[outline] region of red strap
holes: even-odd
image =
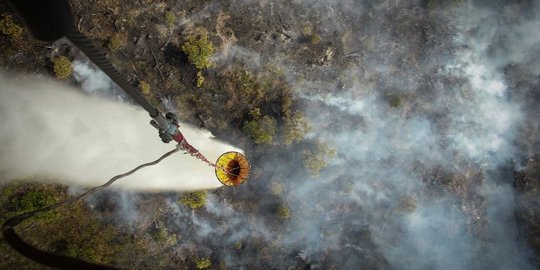
[[[195,148],[186,141],[183,135],[179,130],[176,136],[175,134],[174,140],[178,142],[182,148],[186,151],[192,156],[193,156],[214,167],[215,165],[212,163],[203,155]]]

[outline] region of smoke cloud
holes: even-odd
[[[218,251],[229,247],[233,241],[256,242],[261,239],[272,248],[270,268],[287,268],[292,266],[328,269],[334,266],[345,269],[425,269],[534,269],[530,259],[531,253],[520,233],[514,217],[515,211],[512,170],[520,166],[523,157],[538,150],[538,101],[529,98],[538,82],[538,37],[537,32],[539,5],[531,2],[486,4],[482,1],[467,1],[461,4],[443,4],[427,7],[403,1],[295,1],[291,4],[253,1],[241,1],[247,8],[261,10],[261,20],[275,24],[272,9],[286,10],[279,15],[279,23],[294,25],[301,19],[303,25],[286,29],[293,38],[301,35],[306,25],[321,36],[324,45],[310,47],[312,53],[333,51],[337,56],[315,63],[302,61],[307,46],[288,41],[270,41],[266,48],[259,44],[250,46],[240,40],[228,55],[219,55],[216,60],[228,65],[231,60],[246,58],[247,53],[261,55],[250,59],[270,59],[285,71],[313,127],[310,137],[337,149],[337,156],[318,178],[310,177],[292,161],[302,157],[291,150],[288,160],[266,157],[259,165],[265,175],[240,188],[245,193],[236,195],[258,205],[256,212],[241,208],[236,211],[227,211],[227,202],[210,201],[205,210],[231,221],[244,220],[242,224],[249,233],[232,236],[229,229],[216,225],[214,216],[204,219],[198,216],[174,224],[182,230],[195,228],[197,241],[234,266],[250,266],[253,261],[264,260],[264,256],[246,249],[243,256]],[[281,222],[274,220],[276,196],[270,195],[269,182],[281,183],[286,187],[278,202],[291,208],[291,218]],[[244,210],[252,213],[239,217],[238,213]],[[280,32],[279,25],[273,24],[273,31]],[[177,209],[179,217],[186,210]],[[258,195],[243,195],[251,191]],[[216,237],[224,243],[215,243]]]

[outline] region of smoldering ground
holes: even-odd
[[[234,192],[220,192],[255,203],[254,210],[239,206],[238,211],[248,211],[243,215],[222,213],[226,219],[241,220],[247,235],[232,236],[231,230],[199,217],[179,227],[197,228],[196,241],[233,266],[265,265],[276,267],[346,268],[441,269],[532,269],[531,253],[513,217],[516,212],[511,170],[520,167],[525,156],[538,150],[537,116],[538,50],[534,28],[538,21],[538,4],[531,2],[510,3],[506,0],[489,6],[481,1],[465,1],[461,3],[404,3],[400,1],[317,3],[296,1],[280,13],[281,23],[292,25],[298,21],[291,14],[308,4],[312,8],[303,17],[326,42],[320,52],[331,49],[335,57],[316,62],[303,59],[303,47],[284,38],[282,47],[274,40],[266,47],[239,40],[237,50],[258,53],[263,60],[273,61],[289,74],[290,81],[313,127],[310,137],[337,149],[337,156],[318,178],[309,177],[294,160],[304,157],[293,146],[286,154],[269,154],[256,163],[264,171],[263,176]],[[271,3],[257,4],[253,1],[242,1],[248,8],[261,8],[263,21],[272,21]],[[291,218],[280,222],[270,218],[279,204],[287,205],[291,211]],[[218,250],[230,250],[232,242],[248,243],[244,250],[248,256]],[[271,195],[270,182],[284,185],[284,190],[279,196]],[[218,202],[211,200],[208,209],[239,204],[230,201]],[[289,34],[302,35],[300,27],[290,27]],[[333,24],[322,24],[319,18],[332,19]],[[230,64],[225,57],[217,60]],[[340,40],[330,34],[343,35]],[[257,255],[250,248],[261,251]]]
[[[185,256],[208,257],[231,268],[373,269],[532,269],[531,253],[514,219],[515,205],[511,171],[520,166],[524,157],[539,150],[538,42],[535,27],[538,23],[539,5],[532,1],[457,1],[450,3],[439,1],[299,1],[284,2],[264,1],[235,1],[242,8],[238,11],[225,2],[218,6],[234,15],[228,25],[239,39],[230,51],[236,61],[245,61],[250,67],[269,61],[283,69],[312,126],[309,140],[318,140],[337,150],[337,155],[318,177],[312,177],[302,167],[303,149],[314,144],[304,143],[283,148],[258,146],[250,151],[254,169],[262,172],[237,189],[220,189],[210,194],[205,207],[195,211],[178,204],[176,194],[167,197],[164,227],[182,237],[170,251]],[[125,223],[131,223],[140,212],[125,206]],[[312,44],[302,41],[303,36],[319,33],[321,42]],[[278,211],[283,206],[290,210],[290,218],[279,218]],[[226,55],[215,57],[223,66],[233,62]],[[253,18],[248,27],[237,22],[247,17]],[[123,203],[134,205],[131,193]],[[210,1],[205,11],[214,10]],[[263,25],[273,25],[265,33]]]

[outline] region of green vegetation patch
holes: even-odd
[[[53,60],[53,67],[55,76],[60,79],[65,79],[69,78],[72,74],[72,66],[71,62],[68,58],[64,56],[61,56]]]
[[[307,120],[303,116],[301,112],[296,112],[291,116],[288,114],[284,120],[284,125],[283,129],[284,139],[285,144],[290,144],[294,142],[298,142],[302,141],[307,133],[311,131],[311,126]]]
[[[46,213],[37,215],[22,223],[17,227],[24,231],[24,238],[41,249],[50,250],[58,254],[72,256],[93,262],[106,263],[111,263],[115,254],[119,254],[124,248],[119,246],[111,247],[110,243],[116,235],[116,230],[111,226],[102,224],[99,220],[93,217],[84,203],[79,202],[68,206],[62,207]],[[0,191],[0,218],[4,219],[19,214],[39,209],[67,199],[65,188],[57,185],[34,183],[26,183],[15,181],[3,187]],[[27,259],[17,254],[0,240],[0,252],[3,256],[3,260],[0,260],[0,269],[10,269],[14,265],[24,265],[28,263]]]
[[[177,243],[178,239],[177,235],[169,233],[167,229],[166,228],[162,226],[162,227],[158,228],[151,233],[151,237],[157,242],[161,244],[165,247],[169,247],[173,246]]]
[[[13,182],[2,189],[0,193],[1,198],[0,205],[4,209],[8,210],[6,214],[10,216],[16,215],[41,209],[60,201],[65,197],[62,191],[56,187],[42,184],[33,184],[35,185],[19,182]],[[58,211],[50,211],[36,216],[35,220],[49,221],[58,217],[59,213]]]
[[[107,46],[111,51],[114,51],[121,48],[125,46],[127,42],[127,38],[126,34],[122,33],[115,33],[110,37],[108,41]]]
[[[174,24],[176,20],[176,16],[173,12],[169,11],[166,11],[164,14],[165,23],[169,26],[175,25]]]
[[[317,151],[309,150],[304,150],[303,153],[304,158],[303,163],[304,166],[312,176],[318,177],[321,169],[325,168],[328,164],[328,162],[336,156],[337,152],[335,149],[331,148],[326,145],[322,143],[318,142],[317,145]]]
[[[187,56],[189,61],[195,66],[198,72],[197,73],[196,83],[197,87],[201,87],[204,82],[204,77],[201,72],[208,68],[213,67],[217,64],[210,58],[215,52],[215,48],[213,44],[210,40],[206,32],[201,33],[196,35],[192,35],[188,36],[187,40],[181,47],[184,52]]]
[[[139,88],[141,91],[141,93],[145,95],[149,95],[150,94],[150,90],[151,88],[149,83],[145,81],[141,81],[143,80],[139,81]]]
[[[195,259],[196,268],[199,269],[205,269],[209,268],[212,264],[211,259],[207,257],[208,258],[199,258]]]
[[[279,218],[284,219],[289,219],[291,216],[291,212],[289,208],[285,205],[282,205],[278,206],[276,213]]]
[[[256,144],[271,143],[273,140],[273,136],[275,135],[277,128],[276,120],[267,115],[261,118],[256,118],[250,121],[246,121],[244,124],[244,130],[246,134],[253,138]]]
[[[400,107],[402,104],[402,98],[398,96],[391,96],[388,101],[388,103],[391,107],[396,108]]]
[[[1,19],[0,20],[0,32],[5,35],[13,39],[20,39],[21,36],[23,32],[23,28],[16,24],[13,20],[11,16],[12,15],[3,15]]]
[[[196,192],[191,192],[183,194],[181,196],[179,200],[180,203],[189,207],[193,209],[197,209],[202,207],[205,205],[206,201],[207,192],[205,191],[194,191]]]

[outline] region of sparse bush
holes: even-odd
[[[258,108],[260,104],[265,96],[265,90],[269,88],[264,87],[259,79],[244,67],[236,67],[226,71],[222,76],[224,85],[223,86],[227,93],[228,99],[225,107],[228,114],[238,118],[243,118],[248,111],[254,108]]]
[[[209,268],[212,264],[210,258],[198,258],[195,260],[196,268],[199,269],[205,269]]]
[[[457,195],[464,195],[467,189],[466,180],[464,176],[457,175],[453,175],[449,180],[445,182],[446,185],[448,190],[453,193]]]
[[[150,84],[145,81],[139,81],[139,87],[141,91],[142,94],[146,95],[150,94],[150,88],[151,90]]]
[[[276,130],[276,120],[270,116],[266,115],[264,117],[245,122],[244,123],[244,129],[245,133],[254,139],[255,143],[259,144],[264,143],[271,143],[275,134]]]
[[[251,117],[255,118],[256,119],[260,118],[261,114],[260,108],[256,107],[256,108],[251,109],[249,113]]]
[[[0,209],[8,210],[4,213],[8,213],[11,215],[34,211],[56,203],[64,198],[63,193],[57,188],[40,184],[33,185],[21,182],[15,181],[1,189],[0,194]],[[50,221],[59,217],[60,213],[56,210],[54,211],[50,211],[46,213],[37,215],[35,218],[36,221]],[[0,212],[0,217],[3,215]]]
[[[334,158],[337,154],[336,150],[329,147],[319,142],[317,145],[318,151],[314,153],[310,150],[304,150],[303,153],[304,159],[303,164],[310,174],[317,177],[319,176],[320,170],[328,165],[328,161]]]
[[[72,74],[72,66],[71,62],[68,58],[64,56],[61,56],[53,60],[54,70],[55,76],[60,79],[65,79],[69,78]]]
[[[391,107],[396,108],[401,106],[402,102],[402,101],[401,97],[397,96],[391,96],[388,101],[388,103]]]
[[[182,49],[187,56],[190,62],[195,66],[198,71],[197,76],[197,81],[196,83],[197,87],[201,87],[204,81],[201,71],[208,68],[215,66],[215,62],[210,58],[215,52],[215,48],[213,44],[209,39],[207,33],[201,33],[203,34],[189,36],[186,42],[182,45]]]
[[[316,45],[320,43],[321,42],[321,38],[319,34],[313,32],[313,29],[310,27],[305,27],[302,32],[302,36],[300,38],[300,42],[304,43],[308,43],[312,45]]]
[[[284,138],[285,144],[290,144],[294,142],[298,142],[304,139],[304,137],[311,129],[310,125],[300,112],[297,112],[293,115],[285,118],[284,123]]]
[[[196,77],[196,85],[198,88],[202,87],[202,86],[204,82],[204,76],[203,76],[201,71],[198,71]]]
[[[291,215],[290,210],[286,205],[279,205],[277,209],[277,216],[282,219],[289,219]]]
[[[290,92],[289,92],[290,90],[286,89],[288,90],[287,92],[283,93],[281,102],[282,108],[282,113],[284,113],[286,115],[290,114],[290,107],[292,106],[293,100]]]
[[[278,195],[282,193],[283,191],[283,185],[281,183],[273,182],[272,181],[270,188],[270,193],[273,195]]]
[[[164,245],[165,247],[169,247],[175,245],[177,242],[177,238],[176,234],[170,234],[166,228],[165,227],[161,227],[155,230],[151,235],[154,240],[160,244]]]
[[[27,212],[39,209],[52,204],[56,202],[55,197],[50,193],[46,191],[35,190],[31,190],[21,196],[16,198],[12,201],[14,206],[17,210],[17,212]]]
[[[119,33],[115,33],[109,38],[107,46],[111,51],[114,51],[124,46],[127,42],[127,38],[125,34]]]
[[[413,213],[416,209],[416,200],[414,197],[407,195],[406,196],[402,196],[400,199],[400,202],[398,210],[405,213],[409,214]]]
[[[307,36],[309,37],[307,37],[310,43],[310,44],[315,45],[319,44],[321,42],[321,38],[319,34],[313,33],[309,35]]]
[[[186,193],[181,195],[181,197],[179,201],[180,203],[189,207],[193,209],[197,209],[200,208],[205,205],[206,201],[206,197],[207,195],[206,191],[194,191],[196,192],[192,192]]]
[[[168,26],[173,26],[176,20],[176,16],[173,12],[169,11],[166,11],[164,14],[165,21]]]
[[[23,32],[23,28],[14,23],[13,18],[9,15],[4,15],[0,21],[0,32],[5,35],[11,38],[16,40],[20,38]]]

